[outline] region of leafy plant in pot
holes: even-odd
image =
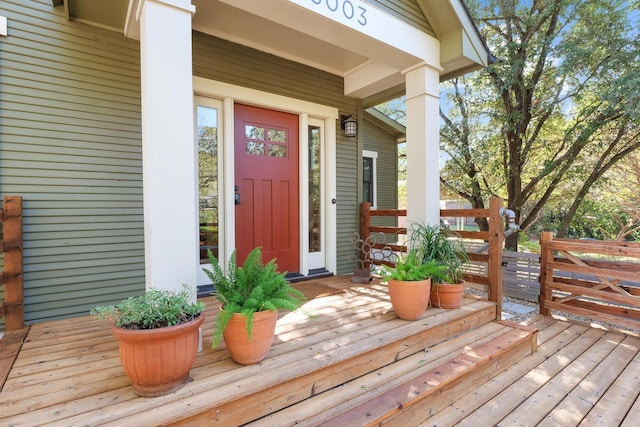
[[[409,246],[423,253],[425,262],[433,261],[445,267],[446,278],[439,278],[432,283],[431,292],[431,302],[433,306],[450,309],[460,307],[465,286],[464,279],[464,264],[470,260],[459,235],[452,231],[436,225],[428,225],[419,222],[415,222],[410,225],[409,240]]]
[[[385,276],[387,280],[391,302],[395,312],[402,320],[415,320],[421,317],[428,305],[431,285],[432,280],[441,280],[445,278],[445,267],[440,265],[433,261],[426,261],[420,251],[411,249],[404,258],[400,258],[396,263],[395,268],[385,267]]]
[[[216,347],[223,338],[230,355],[237,363],[245,365],[257,363],[264,359],[269,352],[274,336],[278,309],[296,310],[305,298],[303,294],[291,286],[285,278],[286,273],[278,273],[275,258],[263,265],[261,248],[257,247],[251,251],[242,267],[237,267],[235,250],[229,259],[226,275],[222,270],[217,260],[209,250],[208,255],[213,269],[204,269],[216,289],[215,295],[222,304],[214,326],[212,347]]]
[[[119,341],[119,349],[120,359],[125,372],[132,382],[134,393],[144,397],[154,397],[170,393],[179,389],[188,381],[190,369],[195,359],[199,344],[199,328],[204,320],[204,303],[191,301],[192,291],[185,285],[180,292],[156,289],[151,289],[142,295],[128,298],[117,305],[102,306],[92,309],[90,314],[99,319],[113,322],[112,331]]]

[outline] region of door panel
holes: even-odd
[[[235,178],[240,200],[236,207],[236,245],[238,262],[242,263],[250,251],[257,246],[262,246],[264,262],[276,257],[280,271],[297,272],[299,268],[299,220],[298,115],[280,112],[241,104],[235,104]]]

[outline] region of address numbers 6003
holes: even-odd
[[[366,16],[367,8],[360,6],[361,5],[354,6],[354,2],[350,0],[311,0],[315,5],[324,6],[330,11],[334,13],[341,13],[346,18],[350,20],[355,19],[359,24],[363,26],[367,25],[367,18]]]

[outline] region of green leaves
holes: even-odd
[[[103,306],[92,309],[90,314],[102,320],[113,321],[117,327],[134,330],[141,329],[153,329],[177,325],[185,323],[198,317],[204,308],[204,304],[198,301],[190,303],[191,292],[185,284],[182,291],[177,292],[155,289],[151,289],[142,295],[128,298],[117,305]]]
[[[212,347],[218,346],[224,330],[233,313],[242,313],[247,319],[247,332],[250,338],[253,322],[253,313],[266,310],[277,310],[282,309],[293,310],[297,309],[305,298],[297,289],[293,288],[285,278],[286,273],[278,273],[275,258],[263,265],[261,248],[257,247],[250,252],[242,267],[238,267],[236,261],[236,252],[234,251],[229,260],[227,267],[227,275],[223,272],[217,260],[210,250],[208,255],[212,266],[212,270],[202,269],[211,280],[216,290],[215,295],[224,306],[216,320]]]

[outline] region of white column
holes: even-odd
[[[406,86],[407,151],[407,221],[421,221],[427,224],[439,224],[439,82],[439,70],[424,64],[406,71],[405,70]]]
[[[193,109],[191,20],[196,8],[187,0],[144,0],[139,11],[140,32],[142,111],[144,219],[146,288],[181,289],[183,284],[195,287],[198,266],[196,164]]]

